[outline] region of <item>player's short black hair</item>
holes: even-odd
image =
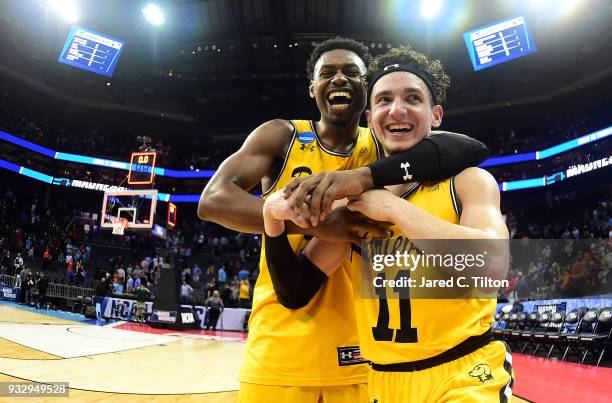
[[[316,45],[311,53],[307,62],[306,69],[307,77],[311,80],[313,79],[315,66],[321,55],[329,51],[340,49],[347,50],[353,52],[363,60],[366,69],[371,59],[371,56],[367,47],[359,42],[349,38],[336,37],[324,41]]]
[[[408,45],[401,45],[400,47],[392,48],[388,52],[373,59],[368,67],[368,83],[374,73],[388,66],[395,64],[407,64],[411,62],[415,63],[419,68],[423,72],[428,75],[433,85],[436,93],[432,95],[434,104],[441,104],[445,101],[448,87],[450,86],[451,78],[445,71],[441,61],[414,50]]]

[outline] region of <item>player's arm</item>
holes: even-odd
[[[377,161],[365,167],[344,171],[320,173],[304,179],[296,178],[285,187],[286,197],[290,196],[293,192],[297,193],[295,206],[303,217],[309,218],[314,226],[331,210],[332,201],[360,194],[370,189],[416,181],[439,180],[453,176],[465,169],[482,163],[489,155],[489,149],[479,141],[461,134],[434,130],[430,135],[413,147],[403,152]],[[313,194],[310,203],[306,203],[306,196]]]
[[[293,126],[286,120],[272,120],[261,125],[252,132],[239,150],[224,161],[204,189],[198,204],[198,215],[200,219],[214,222],[236,231],[251,233],[263,233],[263,228],[262,208],[265,201],[249,193],[261,180],[265,175],[269,174],[276,159],[282,158],[293,132]]]
[[[358,211],[373,219],[394,222],[410,239],[508,239],[508,231],[500,211],[500,196],[497,184],[492,176],[487,172],[478,168],[468,168],[455,177],[455,189],[462,206],[459,224],[454,224],[436,217],[424,210],[386,190],[374,190],[350,198],[348,208],[353,211]]]
[[[349,209],[360,212],[373,219],[393,222],[412,240],[436,239],[485,240],[480,244],[491,249],[486,274],[497,279],[504,279],[507,271],[507,242],[509,234],[500,210],[500,195],[498,186],[494,178],[487,172],[478,168],[468,168],[455,177],[455,188],[461,207],[460,224],[454,224],[436,217],[421,208],[398,197],[386,190],[369,191],[352,198],[348,205]],[[472,247],[476,243],[463,243],[468,247]],[[459,242],[453,247],[462,247]]]
[[[259,183],[264,176],[272,174],[272,167],[275,160],[284,158],[294,127],[286,120],[273,120],[263,124],[253,131],[239,150],[223,162],[203,191],[198,204],[198,215],[200,219],[212,221],[236,231],[252,233],[263,233],[263,221],[262,210],[264,201],[248,192]],[[326,222],[315,228],[301,228],[291,222],[287,223],[289,233],[301,233],[337,241],[358,240],[358,232],[367,232],[375,234],[384,234],[385,225],[344,209],[331,214]]]
[[[310,241],[302,254],[296,254],[291,247],[285,231],[285,221],[293,219],[302,220],[295,212],[291,206],[292,199],[286,200],[282,198],[282,192],[276,192],[268,197],[264,205],[263,211],[265,231],[264,235],[266,248],[265,252],[266,260],[275,292],[280,303],[288,309],[296,309],[306,306],[311,299],[325,282],[328,276],[339,267],[350,251],[349,244],[323,241],[315,238]],[[304,221],[298,221],[297,224],[304,225]]]

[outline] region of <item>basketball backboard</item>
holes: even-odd
[[[101,228],[114,228],[119,222],[123,223],[125,228],[136,229],[152,229],[157,203],[157,190],[148,189],[146,190],[112,191],[105,192],[102,208]]]

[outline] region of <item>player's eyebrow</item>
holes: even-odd
[[[336,68],[342,67],[340,68],[354,67],[359,69],[361,67],[355,63],[351,63],[328,64],[320,65],[319,71],[324,69],[327,68],[329,69]]]
[[[412,87],[406,87],[403,89],[403,93],[406,94],[412,93],[416,93],[420,95],[423,95],[423,91],[418,87],[410,86]],[[387,96],[391,95],[394,91],[390,90],[382,90],[382,91],[374,93],[374,98],[377,99],[382,96]]]

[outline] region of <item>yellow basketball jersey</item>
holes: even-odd
[[[264,243],[260,260],[260,273],[254,289],[253,307],[249,323],[249,334],[243,365],[239,376],[241,382],[269,385],[294,386],[320,386],[362,383],[367,381],[367,365],[359,364],[362,360],[357,347],[358,343],[354,306],[350,303],[353,293],[347,268],[334,272],[306,307],[295,310],[286,309],[278,302],[270,277],[266,261]],[[311,121],[294,120],[295,130],[281,171],[270,189],[264,189],[265,195],[282,188],[295,177],[311,175],[323,171],[345,170],[364,166],[376,160],[378,155],[378,146],[374,137],[368,129],[360,128],[354,147],[345,154],[327,150],[320,140]],[[308,242],[303,235],[289,235],[289,240],[294,251],[301,252]]]
[[[388,299],[362,298],[361,289],[361,265],[359,256],[353,254],[351,264],[355,306],[361,351],[364,358],[378,364],[402,363],[426,359],[437,355],[457,345],[469,337],[483,334],[491,327],[496,301],[492,299],[406,299],[392,298],[387,294]],[[408,201],[441,219],[458,225],[459,221],[452,178],[437,183],[417,185],[403,197]],[[406,237],[397,226],[392,226],[393,238],[398,238],[385,243],[385,250],[379,253],[394,254],[393,245],[406,245]]]

